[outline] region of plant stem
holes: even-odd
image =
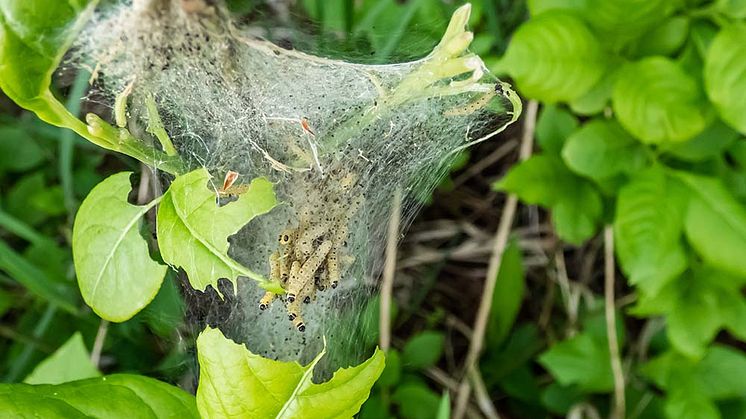
[[[477,363],[482,350],[486,328],[491,307],[497,278],[513,221],[517,206],[518,199],[514,194],[510,194],[505,205],[495,237],[492,253],[489,264],[481,301],[473,329],[473,333],[464,367],[464,375],[460,383],[453,416],[454,419],[462,419],[465,413],[471,390],[467,373],[473,368],[477,368]],[[538,108],[538,102],[532,100],[528,103],[523,135],[520,150],[520,160],[528,159],[532,151],[534,133]]]
[[[625,380],[621,361],[616,327],[614,290],[615,274],[614,249],[614,239],[613,228],[607,225],[604,230],[605,266],[605,285],[604,289],[605,303],[605,315],[611,366],[614,380],[614,405],[613,410],[610,416],[613,419],[623,419],[625,416]]]
[[[401,204],[402,196],[401,189],[397,188],[394,193],[393,204],[391,210],[387,234],[385,261],[381,290],[379,320],[380,336],[380,348],[384,351],[388,351],[391,341],[391,310],[392,290],[396,267],[397,251],[397,247],[401,216]]]
[[[93,347],[90,356],[91,362],[97,369],[99,366],[103,346],[107,335],[109,322],[105,319],[101,319],[97,332]]]

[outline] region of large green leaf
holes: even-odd
[[[0,0],[0,87],[6,95],[20,106],[33,112],[42,120],[53,125],[71,129],[84,138],[103,148],[123,152],[146,163],[156,164],[165,171],[178,174],[182,169],[180,159],[176,156],[169,156],[132,137],[127,130],[117,130],[91,114],[90,127],[68,111],[50,90],[52,76],[75,37],[92,14],[99,0],[69,0],[65,1],[31,0]]]
[[[527,97],[547,102],[570,101],[583,95],[600,79],[605,69],[605,57],[596,39],[580,18],[569,12],[561,10],[552,10],[541,14],[525,23],[516,31],[499,67],[516,80],[519,91]]]
[[[746,209],[736,200],[723,183],[719,179],[704,177],[683,172],[677,172],[678,177],[687,185],[690,191],[691,197],[685,218],[685,231],[691,245],[703,258],[713,266],[737,275],[746,276],[746,259],[743,252],[746,247]]]
[[[740,295],[740,289],[743,285],[743,279],[714,269],[699,267],[678,278],[664,287],[658,294],[651,298],[644,294],[634,309],[636,315],[666,315],[668,338],[674,348],[679,352],[694,359],[701,358],[719,330],[723,327],[740,339],[746,339],[746,300]]]
[[[649,57],[626,66],[622,69],[614,87],[612,98],[613,108],[619,121],[624,128],[644,143],[656,144],[687,140],[702,131],[707,126],[706,110],[703,95],[697,82],[673,61],[663,57]]]
[[[197,395],[197,405],[203,418],[222,418],[226,417],[259,419],[264,418],[348,418],[354,416],[368,397],[371,387],[384,369],[384,353],[379,350],[370,358],[358,366],[338,370],[329,381],[318,385],[312,382],[313,370],[323,353],[307,366],[302,366],[295,362],[285,362],[268,359],[251,353],[244,346],[227,339],[218,329],[206,328],[197,339],[197,348],[200,367],[200,377]]]
[[[746,92],[746,51],[746,23],[739,22],[722,29],[714,39],[707,53],[705,61],[704,75],[707,94],[716,107],[723,120],[735,128],[743,134],[746,134],[746,100],[744,100],[744,92]]]
[[[102,318],[116,322],[128,320],[148,304],[156,295],[162,283],[168,267],[151,259],[147,243],[140,234],[143,215],[156,204],[158,199],[144,206],[134,206],[127,201],[131,189],[130,172],[123,172],[109,177],[94,188],[83,202],[76,216],[73,231],[73,255],[80,291],[86,303]]]
[[[662,169],[655,167],[637,175],[619,191],[614,225],[616,250],[622,268],[629,278],[631,284],[639,285],[647,294],[655,294],[668,282],[683,272],[687,265],[687,258],[681,240],[686,199],[686,192],[665,175]]]
[[[64,419],[78,417],[109,419],[120,419],[199,418],[194,397],[180,389],[159,381],[142,376],[121,374],[88,379],[55,385],[0,384],[0,410],[5,417],[38,417],[48,419]]]
[[[24,382],[28,384],[61,384],[67,382],[100,376],[101,374],[92,363],[82,338],[80,332],[75,332],[70,339],[47,358],[36,366],[30,375],[25,378]]]
[[[495,184],[495,188],[504,190],[514,193],[523,201],[530,204],[537,204],[551,209],[553,223],[558,234],[562,239],[574,244],[580,244],[594,234],[598,228],[602,211],[602,201],[599,193],[589,181],[579,177],[569,171],[557,156],[537,155],[512,168],[505,177]]]
[[[666,0],[605,0],[603,1],[592,1],[586,2],[583,12],[584,16],[599,36],[602,41],[616,51],[657,25],[660,26],[661,20],[673,11],[678,1]]]
[[[562,157],[570,169],[579,174],[597,180],[606,179],[619,174],[635,172],[642,168],[646,161],[646,151],[643,146],[627,133],[619,124],[612,120],[594,120],[587,123],[573,133],[568,139],[562,151]]]
[[[240,274],[258,281],[263,287],[273,287],[274,291],[282,291],[277,284],[271,283],[260,275],[243,266],[228,255],[228,237],[236,233],[252,219],[271,210],[277,203],[271,182],[264,178],[254,179],[246,192],[242,193],[236,201],[223,206],[218,206],[216,192],[208,188],[208,182],[211,178],[206,169],[198,169],[187,174],[177,177],[164,195],[158,211],[158,241],[162,257],[168,264],[185,269],[191,285],[196,289],[204,291],[209,284],[218,292],[217,281],[222,278],[230,280],[234,284]]]

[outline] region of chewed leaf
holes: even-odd
[[[4,417],[40,417],[54,419],[77,417],[108,419],[113,418],[143,419],[162,418],[199,418],[193,397],[181,389],[148,377],[124,374],[118,374],[97,378],[93,378],[54,385],[0,384],[0,410]]]
[[[353,417],[367,398],[371,388],[384,369],[384,353],[378,349],[371,358],[357,366],[338,370],[330,380],[321,384],[311,382],[314,367],[324,352],[306,367],[294,362],[282,362],[264,358],[250,352],[244,346],[227,339],[219,329],[206,328],[197,339],[197,348],[200,367],[200,379],[197,394],[197,405],[202,418],[221,418],[225,417],[258,419],[265,418],[340,418]]]
[[[143,215],[159,201],[154,201],[144,206],[135,206],[126,201],[131,188],[129,180],[131,172],[123,172],[109,177],[94,188],[82,204],[75,220],[73,231],[73,256],[79,286],[85,302],[102,318],[116,322],[128,320],[148,304],[157,294],[168,267],[150,259],[148,246],[139,231]]]
[[[209,174],[206,169],[198,169],[182,176],[177,177],[164,195],[158,211],[158,224],[157,229],[159,246],[164,261],[174,266],[183,268],[186,272],[191,284],[196,289],[204,291],[209,284],[217,291],[217,281],[222,278],[232,281],[234,285],[238,276],[246,276],[259,282],[262,286],[271,288],[273,284],[260,275],[243,266],[228,255],[229,244],[228,237],[234,234],[255,217],[270,211],[277,203],[272,185],[266,178],[258,178],[253,180],[246,191],[240,194],[237,200],[221,207],[217,205],[215,192],[208,188]]]

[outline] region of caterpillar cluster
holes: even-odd
[[[298,226],[287,228],[278,235],[279,249],[272,253],[269,258],[270,271],[269,275],[271,280],[280,282],[286,292],[283,298],[271,292],[266,292],[259,302],[259,310],[266,310],[275,299],[281,298],[286,306],[289,319],[298,331],[303,332],[306,328],[302,315],[302,304],[308,304],[316,298],[316,292],[337,288],[341,277],[342,265],[348,266],[352,261],[352,257],[342,254],[349,232],[349,224],[363,204],[363,194],[356,190],[357,176],[351,173],[343,175],[338,171],[332,171],[321,187],[335,197],[325,205],[315,206],[305,203],[298,212]]]

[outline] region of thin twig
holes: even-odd
[[[486,389],[486,386],[479,371],[476,367],[472,367],[469,372],[469,377],[474,388],[477,404],[484,415],[488,419],[501,419],[495,407],[490,399],[489,394]]]
[[[90,357],[92,364],[98,368],[105,339],[107,334],[109,322],[107,320],[101,319]]]
[[[380,319],[379,323],[380,333],[380,348],[384,351],[388,351],[391,341],[391,321],[390,317],[393,282],[396,270],[397,248],[401,215],[401,190],[397,189],[394,193],[393,204],[391,210],[387,234],[387,238],[385,258],[385,263],[382,280],[380,303]]]
[[[468,377],[468,371],[475,367],[481,353],[488,319],[491,307],[497,276],[501,265],[502,257],[506,247],[517,206],[517,198],[514,194],[510,194],[505,205],[496,234],[481,300],[473,330],[473,337],[470,344],[464,367],[464,375],[461,381],[453,415],[453,419],[462,419],[464,415],[471,391],[471,387]],[[526,111],[526,116],[520,151],[520,159],[524,160],[529,157],[532,151],[538,105],[537,101],[529,101]]]
[[[611,226],[606,226],[604,233],[605,257],[605,315],[610,358],[614,381],[614,407],[610,416],[613,419],[623,419],[625,416],[625,380],[621,361],[616,328],[614,286],[615,279],[614,240],[613,230]]]

